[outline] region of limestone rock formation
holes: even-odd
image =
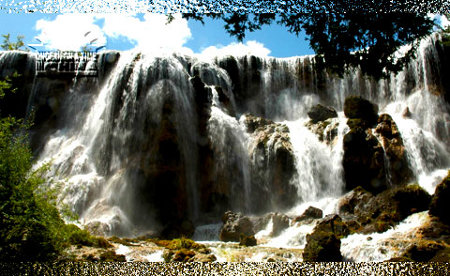
[[[450,216],[449,212],[450,208],[450,171],[446,178],[443,179],[442,182],[437,185],[435,192],[432,198],[429,210],[430,215],[437,217],[443,222],[450,225]]]
[[[250,115],[246,115],[244,122],[252,138],[252,142],[249,151],[252,161],[252,171],[254,186],[253,192],[256,200],[255,205],[255,212],[262,212],[277,209],[291,208],[298,198],[296,188],[290,184],[290,180],[296,172],[294,155],[289,136],[289,131],[286,125],[275,123],[266,119]]]
[[[381,141],[388,161],[389,167],[385,168],[389,171],[390,180],[393,185],[400,185],[407,184],[412,178],[413,173],[410,169],[403,140],[395,122],[389,114],[381,114],[378,119],[378,123],[375,130],[375,133]]]

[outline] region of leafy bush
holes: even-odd
[[[42,187],[45,181],[42,175],[46,168],[44,167],[30,173],[32,166],[32,154],[24,134],[26,126],[22,121],[10,117],[0,119],[0,223],[2,227],[0,234],[0,254],[2,261],[13,260],[47,260],[57,257],[64,247],[64,230],[65,225],[57,209],[52,202],[53,197],[52,193],[45,193]]]

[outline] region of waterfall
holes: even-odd
[[[83,224],[106,235],[136,235],[149,232],[168,231],[183,233],[191,231],[191,226],[216,224],[225,210],[230,209],[250,214],[273,211],[299,212],[311,204],[332,212],[337,198],[344,193],[343,160],[343,137],[348,132],[347,121],[342,111],[345,98],[350,95],[359,95],[379,105],[379,112],[391,115],[401,133],[413,176],[429,193],[433,193],[438,180],[450,166],[450,114],[438,82],[439,55],[436,50],[437,34],[423,40],[415,58],[404,71],[385,80],[376,81],[363,76],[357,68],[341,79],[315,68],[312,57],[276,59],[251,56],[219,56],[214,58],[173,54],[164,55],[129,52],[103,52],[86,69],[98,68],[98,76],[93,79],[79,75],[72,78],[38,77],[28,89],[29,103],[37,113],[32,139],[37,158],[36,167],[50,163],[49,178],[62,187],[60,198],[78,215]],[[0,54],[0,70],[3,77],[16,68],[19,72],[32,72],[36,61],[30,53],[4,52]],[[308,110],[317,103],[334,107],[339,113],[321,132],[322,140],[308,126]]]

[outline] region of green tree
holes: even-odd
[[[16,42],[12,42],[10,39],[10,34],[8,33],[9,34],[4,34],[2,35],[3,39],[3,43],[0,47],[4,50],[27,50],[25,47],[24,40],[23,42],[24,36],[20,35],[17,36],[17,38]]]
[[[414,1],[381,0],[377,1],[317,0],[313,1],[258,1],[257,5],[252,1],[243,1],[236,5],[236,1],[221,2],[219,13],[200,13],[195,11],[209,8],[208,1],[198,1],[197,7],[189,9],[195,12],[183,14],[185,18],[203,21],[204,16],[224,20],[224,30],[239,40],[245,38],[246,33],[260,29],[265,25],[276,23],[286,27],[288,31],[297,35],[304,30],[311,47],[316,53],[316,65],[342,76],[351,67],[360,67],[363,73],[378,79],[386,76],[391,72],[399,72],[412,57],[419,39],[424,37],[432,32],[434,23],[427,15],[431,8],[414,5]],[[397,58],[396,53],[399,48],[407,44],[413,46],[402,56]],[[248,13],[254,10],[258,13]]]

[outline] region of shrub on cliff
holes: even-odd
[[[0,221],[2,227],[0,234],[0,255],[3,261],[12,260],[47,260],[57,256],[62,251],[64,244],[64,234],[62,230],[65,225],[56,207],[50,203],[52,194],[43,192],[40,188],[45,181],[41,176],[43,169],[31,172],[32,162],[32,154],[26,140],[26,136],[18,134],[24,131],[24,124],[13,118],[2,118],[0,122]]]
[[[0,248],[0,257],[2,261],[47,261],[58,258],[69,244],[97,246],[106,248],[111,245],[101,238],[93,238],[90,234],[74,225],[66,225],[61,217],[60,213],[56,206],[56,190],[46,189],[46,180],[43,176],[48,166],[43,166],[36,170],[32,170],[32,153],[28,143],[26,133],[28,125],[21,120],[10,117],[0,118]],[[13,92],[9,78],[0,82],[0,100],[7,93]]]

